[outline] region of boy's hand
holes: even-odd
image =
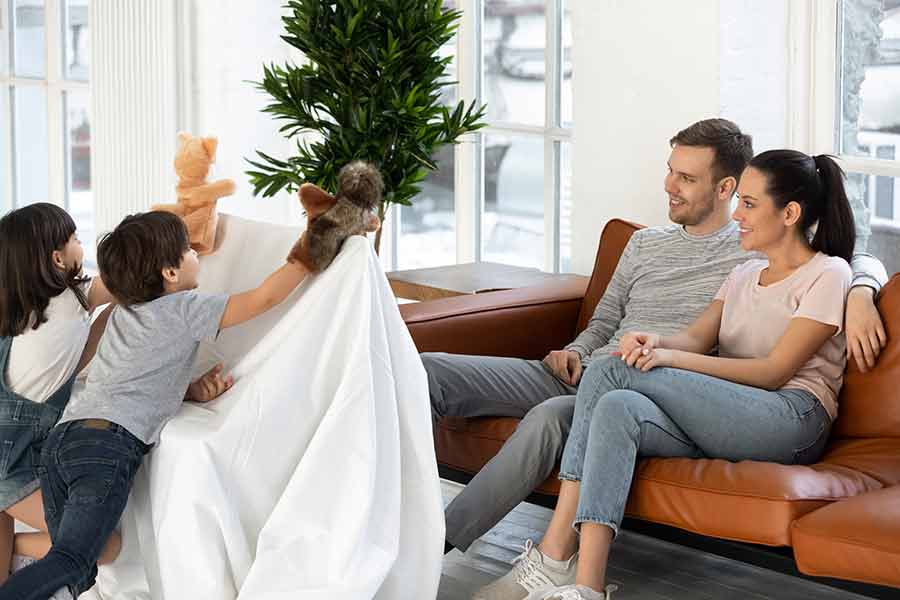
[[[200,378],[189,385],[185,400],[204,403],[213,400],[232,387],[234,381],[232,376],[222,377],[223,364],[219,363]]]

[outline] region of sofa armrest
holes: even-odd
[[[551,350],[560,349],[573,340],[578,316],[588,283],[588,278],[574,276],[569,279],[531,287],[462,296],[402,305],[399,309],[420,352],[440,351],[460,354],[502,356],[536,359],[542,358]]]

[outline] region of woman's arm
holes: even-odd
[[[714,300],[688,328],[672,336],[667,336],[660,339],[659,347],[679,350],[706,355],[717,343],[724,304],[723,300]]]
[[[273,273],[257,288],[240,294],[233,295],[229,298],[220,323],[220,329],[231,327],[258,316],[282,302],[303,280],[310,271],[300,262],[287,263]]]
[[[662,348],[673,349],[702,354],[709,352],[717,343],[724,302],[720,300],[714,300],[698,317],[688,328],[672,336],[661,337],[653,333],[635,332],[626,333],[620,340],[619,353],[629,366],[637,366],[637,362],[642,356],[646,357],[655,348]]]
[[[837,327],[806,318],[798,317],[791,320],[787,329],[769,355],[763,358],[744,359],[709,356],[678,350],[659,349],[639,361],[636,366],[647,371],[655,366],[669,366],[705,374],[734,382],[769,390],[779,390],[821,347],[831,337],[838,331]]]

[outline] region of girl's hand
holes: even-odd
[[[223,364],[219,363],[199,379],[189,385],[185,400],[204,403],[212,400],[216,398],[232,387],[234,381],[232,376],[222,377]]]
[[[646,372],[657,367],[670,367],[674,366],[675,353],[678,351],[662,348],[655,348],[647,353],[639,356],[636,360],[634,366],[644,372]]]
[[[620,339],[618,355],[630,366],[637,366],[636,363],[641,356],[646,356],[660,345],[660,337],[658,334],[646,332],[628,332]]]

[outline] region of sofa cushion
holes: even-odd
[[[839,415],[832,433],[834,437],[900,437],[900,388],[897,384],[900,379],[900,275],[895,275],[882,290],[877,304],[888,336],[888,346],[883,350],[874,369],[864,374],[859,372],[854,361],[850,361],[839,401]]]
[[[807,515],[793,524],[791,532],[796,561],[801,572],[811,575],[834,577],[884,585],[900,587],[900,486],[895,486],[836,503]]]
[[[737,463],[708,459],[656,458],[644,460],[639,464],[626,512],[630,516],[670,525],[704,535],[773,546],[790,546],[790,525],[794,520],[833,501],[856,496],[900,481],[900,440],[888,438],[879,440],[844,440],[832,445],[819,463],[809,466],[790,466],[764,462],[746,461]]]

